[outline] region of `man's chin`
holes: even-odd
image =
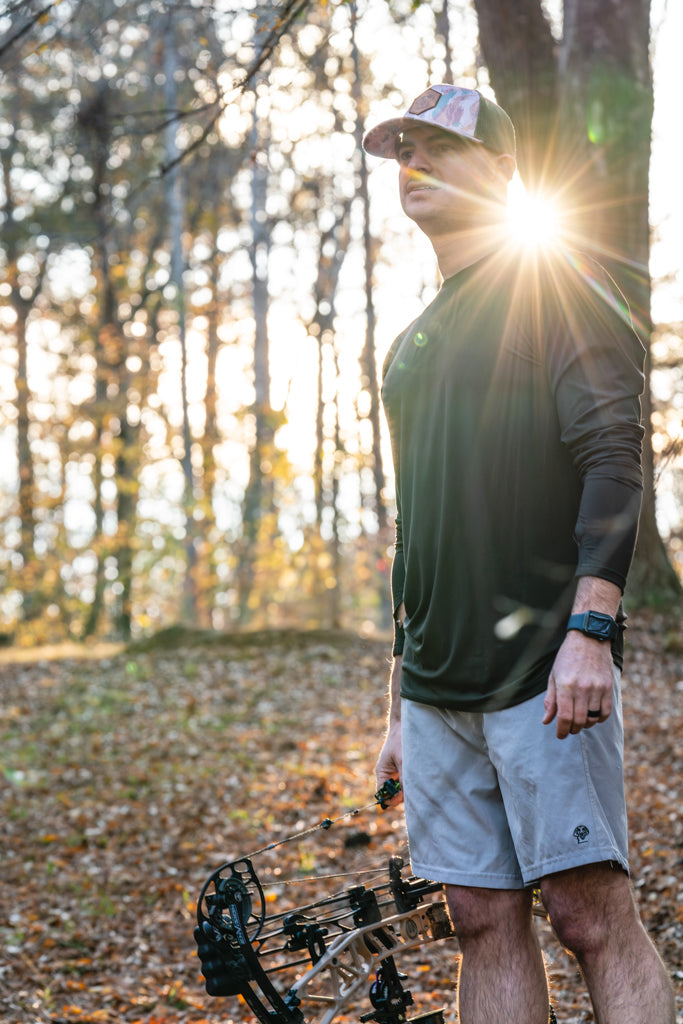
[[[407,217],[425,231],[429,226],[434,230],[438,227],[445,228],[447,223],[452,230],[458,230],[458,225],[451,211],[430,202],[425,197],[425,201],[411,201],[403,203],[403,210]]]
[[[412,203],[421,203],[434,201],[439,194],[439,190],[433,187],[425,186],[413,189],[405,194],[403,201],[404,207],[408,206]]]
[[[410,219],[418,220],[424,217],[431,218],[437,216],[443,216],[444,212],[443,207],[439,213],[436,190],[426,188],[412,191],[405,196],[402,202],[402,207],[404,212]]]

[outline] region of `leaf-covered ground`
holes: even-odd
[[[169,632],[160,645],[77,657],[2,654],[0,741],[2,777],[0,896],[0,1016],[5,1023],[195,1024],[250,1020],[250,1012],[236,999],[213,999],[205,994],[192,934],[197,895],[208,873],[222,863],[372,801],[372,769],[383,727],[387,644],[328,634],[262,634],[231,639]],[[639,906],[672,975],[683,1015],[683,637],[669,624],[650,616],[631,626],[624,690],[633,877]],[[305,903],[378,875],[392,854],[407,856],[401,811],[372,808],[264,854],[258,862],[269,882],[268,901],[278,909]],[[418,1012],[444,1005],[447,1024],[455,1022],[456,947],[443,941],[406,955],[401,963]],[[594,1020],[575,967],[541,921],[539,925],[559,1021],[573,1024]],[[348,1022],[371,1009],[367,1001],[348,1010]],[[346,877],[312,881],[314,876],[357,872]]]

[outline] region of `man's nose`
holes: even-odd
[[[409,161],[408,162],[408,167],[412,170],[419,172],[425,172],[431,168],[431,163],[428,152],[424,147],[416,146],[413,150]]]

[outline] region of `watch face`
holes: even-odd
[[[612,634],[613,620],[608,616],[599,613],[589,612],[587,617],[586,630],[592,634],[600,638],[609,639]]]

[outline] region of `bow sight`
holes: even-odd
[[[208,994],[215,996],[241,996],[262,1024],[304,1024],[311,1019],[327,1024],[367,986],[372,971],[376,974],[368,989],[372,1011],[360,1017],[362,1023],[405,1024],[407,1007],[412,1004],[412,996],[404,987],[393,957],[398,953],[454,934],[440,883],[402,875],[403,861],[399,856],[390,858],[387,882],[369,888],[357,884],[340,893],[286,913],[266,915],[266,894],[250,858],[281,844],[277,842],[249,856],[224,864],[210,875],[198,899],[195,935]],[[376,794],[375,803],[384,809],[399,791],[399,784],[390,779]],[[443,1013],[440,1009],[412,1019],[423,1024],[443,1024]],[[295,975],[287,987],[276,988],[271,976],[288,970]],[[315,828],[329,828],[334,822],[327,818]]]

